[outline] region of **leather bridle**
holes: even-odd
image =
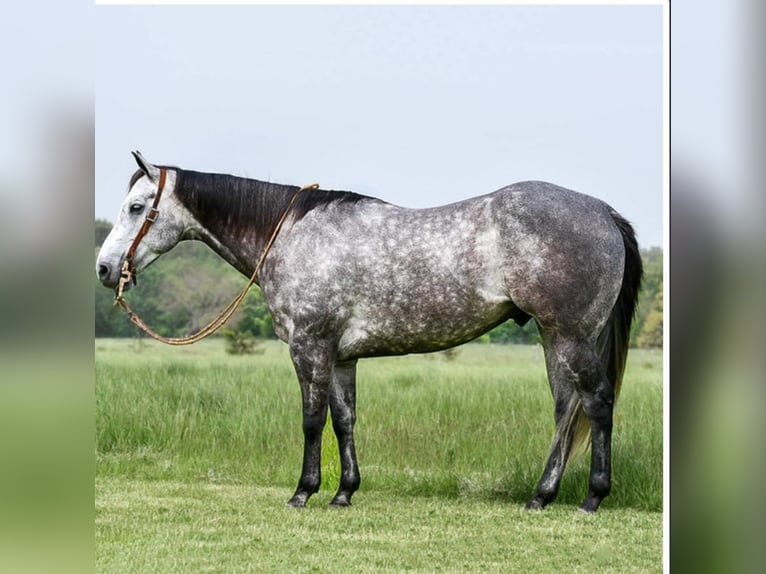
[[[158,189],[151,207],[138,233],[129,248],[122,266],[120,279],[115,290],[115,305],[119,305],[125,309],[134,324],[154,339],[170,345],[187,345],[202,340],[216,331],[230,318],[242,302],[250,288],[254,284],[265,259],[293,205],[300,193],[306,190],[314,190],[319,189],[319,184],[315,183],[300,188],[294,193],[276,225],[261,255],[247,284],[238,296],[216,317],[212,321],[192,335],[180,338],[166,337],[156,332],[143,321],[131,308],[123,295],[124,287],[130,282],[136,283],[136,270],[133,260],[137,247],[159,216],[158,206],[166,180],[166,168],[160,168],[160,175],[158,183]]]
[[[140,243],[151,227],[156,221],[159,214],[158,206],[163,192],[166,180],[166,168],[161,167],[157,191],[154,197],[154,200],[137,234],[129,248],[122,266],[118,285],[115,296],[115,301],[118,302],[123,298],[123,292],[125,285],[132,281],[136,285],[136,272],[135,265],[133,260],[137,249]]]

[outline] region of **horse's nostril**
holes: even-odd
[[[109,271],[110,271],[108,266],[101,263],[98,267],[98,275],[100,279],[104,279],[105,278],[109,275]]]

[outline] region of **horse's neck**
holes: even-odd
[[[272,212],[280,217],[289,204],[290,195],[286,192],[282,198],[282,192],[270,192],[266,198],[271,202],[268,206],[251,205],[252,213],[238,212],[236,218],[222,217],[201,217],[197,219],[186,234],[185,239],[200,240],[240,272],[249,277],[252,273],[263,252],[276,224],[259,216],[264,212]]]
[[[224,237],[219,237],[202,228],[197,228],[187,235],[186,239],[198,240],[204,243],[219,256],[236,269],[245,275],[249,276],[252,272],[252,267],[247,266],[248,257],[240,242],[232,238]]]

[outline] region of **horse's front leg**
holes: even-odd
[[[359,488],[360,478],[354,443],[354,428],[356,417],[356,360],[348,362],[336,364],[333,373],[333,380],[330,392],[330,405],[333,427],[338,443],[341,466],[341,476],[338,491],[330,504],[337,506],[350,506],[353,493]]]
[[[291,355],[301,388],[303,415],[304,451],[301,476],[296,491],[287,504],[296,507],[304,507],[310,496],[319,490],[321,479],[321,457],[322,435],[327,416],[329,390],[332,381],[333,363],[332,353],[323,345],[314,341],[303,341],[295,340],[290,343]]]

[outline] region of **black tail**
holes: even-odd
[[[643,266],[634,230],[629,222],[612,210],[611,215],[622,235],[625,248],[625,262],[622,286],[616,302],[609,319],[598,339],[599,354],[608,379],[612,384],[615,391],[615,400],[619,394],[622,382],[628,350],[631,327],[636,309],[640,287],[643,275]]]
[[[621,233],[625,249],[625,260],[622,285],[618,297],[607,322],[598,338],[598,352],[608,380],[612,384],[615,394],[615,402],[619,395],[627,357],[631,327],[637,305],[639,291],[643,275],[643,266],[634,230],[629,222],[612,209],[611,215]],[[590,429],[590,422],[583,410],[579,399],[575,393],[565,415],[565,423],[561,430],[571,435],[571,447],[567,461],[589,445]]]

